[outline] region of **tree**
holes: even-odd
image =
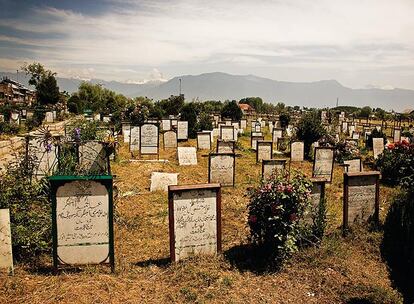
[[[158,103],[160,103],[160,107],[164,110],[167,115],[178,115],[184,105],[184,97],[183,95],[179,96],[173,96],[173,95],[166,99],[162,100]]]
[[[299,122],[297,127],[297,131],[296,135],[298,139],[304,141],[304,148],[305,156],[308,156],[312,143],[318,140],[324,136],[328,132],[322,127],[320,116],[316,110],[311,112],[307,113],[303,116]]]
[[[229,118],[233,120],[234,121],[238,121],[242,118],[243,114],[239,106],[235,100],[234,100],[230,102],[228,101],[226,101],[221,112],[222,117]]]
[[[288,124],[289,125],[291,118],[289,113],[285,112],[280,114],[279,118],[281,125],[282,128],[287,128]]]
[[[197,107],[197,103],[193,102],[189,103],[187,103],[182,107],[181,112],[180,120],[187,121],[188,121],[188,134],[190,138],[195,138],[197,135],[198,128],[197,121],[197,117],[199,113],[199,107]]]
[[[29,80],[29,84],[35,87],[37,87],[38,84],[42,78],[46,75],[46,71],[44,67],[39,63],[35,62],[31,64],[29,64],[25,63],[21,68],[22,70],[26,72],[26,75],[30,75],[31,77]]]
[[[368,118],[371,113],[372,113],[372,109],[368,106],[366,106],[362,108],[359,111],[358,116],[362,118]]]
[[[248,104],[254,108],[257,113],[262,113],[263,100],[259,97],[247,97],[240,100],[240,103],[244,104]]]

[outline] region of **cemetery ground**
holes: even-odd
[[[304,248],[295,254],[281,270],[274,272],[264,271],[262,262],[259,256],[252,254],[248,239],[249,231],[247,224],[247,206],[249,199],[246,189],[259,184],[261,164],[256,164],[254,151],[250,151],[250,137],[244,136],[239,138],[236,163],[236,186],[222,188],[222,229],[223,253],[216,256],[196,257],[171,264],[169,260],[168,203],[167,192],[149,192],[151,172],[164,172],[179,173],[179,185],[187,184],[206,183],[208,179],[208,157],[202,157],[209,151],[197,151],[198,164],[194,166],[178,166],[175,149],[164,151],[161,144],[160,158],[169,162],[129,162],[130,156],[127,145],[122,145],[118,161],[112,164],[112,172],[116,177],[114,183],[118,190],[115,208],[115,254],[116,272],[112,275],[106,266],[89,266],[60,271],[58,276],[52,273],[51,255],[39,257],[38,265],[16,265],[14,276],[0,276],[0,303],[392,303],[401,302],[401,296],[392,286],[387,267],[381,257],[380,248],[382,237],[381,229],[362,227],[356,229],[346,237],[342,236],[341,226],[342,220],[343,168],[335,164],[333,180],[326,188],[328,211],[328,225],[325,238],[320,246]],[[396,190],[380,185],[380,217],[383,222],[389,204]],[[310,177],[312,170],[312,162],[291,163],[291,168],[300,170]],[[195,140],[189,140],[179,146],[196,146]],[[266,139],[272,137],[267,132]]]

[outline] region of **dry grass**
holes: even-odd
[[[347,238],[342,238],[339,229],[342,217],[342,167],[335,167],[333,183],[327,187],[329,219],[328,235],[319,248],[308,248],[296,254],[279,273],[260,273],[255,269],[256,257],[249,256],[248,231],[246,224],[247,188],[258,183],[261,170],[260,165],[255,163],[255,154],[244,148],[236,161],[236,187],[223,188],[222,199],[223,254],[213,257],[199,257],[171,265],[168,260],[169,252],[167,193],[149,191],[151,171],[179,172],[179,184],[207,182],[207,158],[200,156],[208,151],[198,152],[198,166],[179,167],[174,151],[161,151],[160,159],[167,159],[169,163],[126,162],[130,157],[126,147],[122,146],[120,155],[121,161],[112,165],[120,195],[116,205],[115,243],[116,273],[111,275],[106,267],[85,267],[79,271],[64,272],[57,276],[51,275],[51,257],[44,257],[44,269],[33,269],[25,265],[17,265],[15,277],[0,277],[0,303],[301,303],[356,303],[358,298],[367,299],[374,303],[399,301],[399,294],[392,289],[387,268],[381,259],[379,248],[382,236],[380,232],[357,231]],[[381,216],[383,217],[394,190],[381,187]],[[310,175],[312,164],[308,162],[292,164],[292,168],[300,169]],[[249,137],[240,137],[241,147],[249,147]],[[195,141],[191,140],[186,145],[195,146]]]

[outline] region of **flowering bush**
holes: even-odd
[[[412,189],[414,185],[414,144],[411,144],[404,140],[403,141],[391,144],[386,145],[383,153],[379,155],[378,159],[376,160],[376,164],[377,168],[381,171],[383,183],[384,182],[391,185],[396,185],[401,182],[402,186],[408,189]]]
[[[361,154],[359,149],[357,143],[350,141],[345,140],[345,141],[338,142],[335,146],[335,158],[337,162],[341,163],[345,160],[348,160],[356,158],[361,157]]]
[[[269,254],[271,259],[275,261],[279,264],[293,252],[298,248],[297,241],[300,234],[300,220],[303,216],[310,203],[311,183],[303,174],[297,172],[289,179],[285,176],[273,176],[256,189],[252,190],[250,194],[251,200],[248,206],[249,211],[248,222],[250,228],[251,238],[253,243],[264,248]]]

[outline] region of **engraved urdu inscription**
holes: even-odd
[[[257,152],[256,150],[257,156],[257,162],[261,162],[263,160],[268,160],[272,158],[272,143],[270,142],[262,142],[258,141],[257,144]]]
[[[365,222],[371,216],[375,213],[376,189],[376,176],[356,176],[354,177],[349,177],[348,182],[348,223],[360,222],[358,223]]]
[[[130,130],[130,150],[131,152],[135,151],[139,151],[140,147],[140,127],[138,126],[132,126]]]
[[[145,124],[141,126],[140,136],[141,146],[141,153],[144,154],[158,154],[158,127],[155,125],[149,124]]]
[[[164,149],[167,148],[176,148],[177,146],[177,136],[176,132],[172,131],[168,131],[164,133],[163,136]]]
[[[210,162],[209,183],[219,183],[223,186],[234,186],[234,155],[210,155]]]
[[[11,236],[10,220],[10,216],[9,209],[0,209],[0,269],[8,269],[9,272],[12,272],[13,268],[12,245]]]
[[[304,142],[293,142],[291,145],[291,161],[297,161],[297,162],[305,160],[304,159]]]
[[[197,159],[196,148],[194,147],[178,147],[178,153],[179,165],[197,165]]]
[[[331,180],[331,176],[333,168],[333,149],[330,149],[318,148],[314,150],[316,151],[315,156],[314,164],[313,177],[325,177],[329,181]]]
[[[57,234],[57,252],[58,256],[63,263],[72,264],[83,264],[100,263],[107,259],[109,252],[109,195],[107,189],[101,184],[95,181],[73,181],[59,187],[56,194],[56,212]]]
[[[189,256],[200,254],[215,254],[217,251],[217,221],[216,198],[216,192],[208,189],[203,190],[198,190],[185,191],[180,193],[174,193],[173,197],[174,219],[174,236],[175,260],[178,261]]]
[[[203,149],[210,150],[211,148],[211,144],[210,133],[198,133],[197,136],[197,144],[199,149]]]

